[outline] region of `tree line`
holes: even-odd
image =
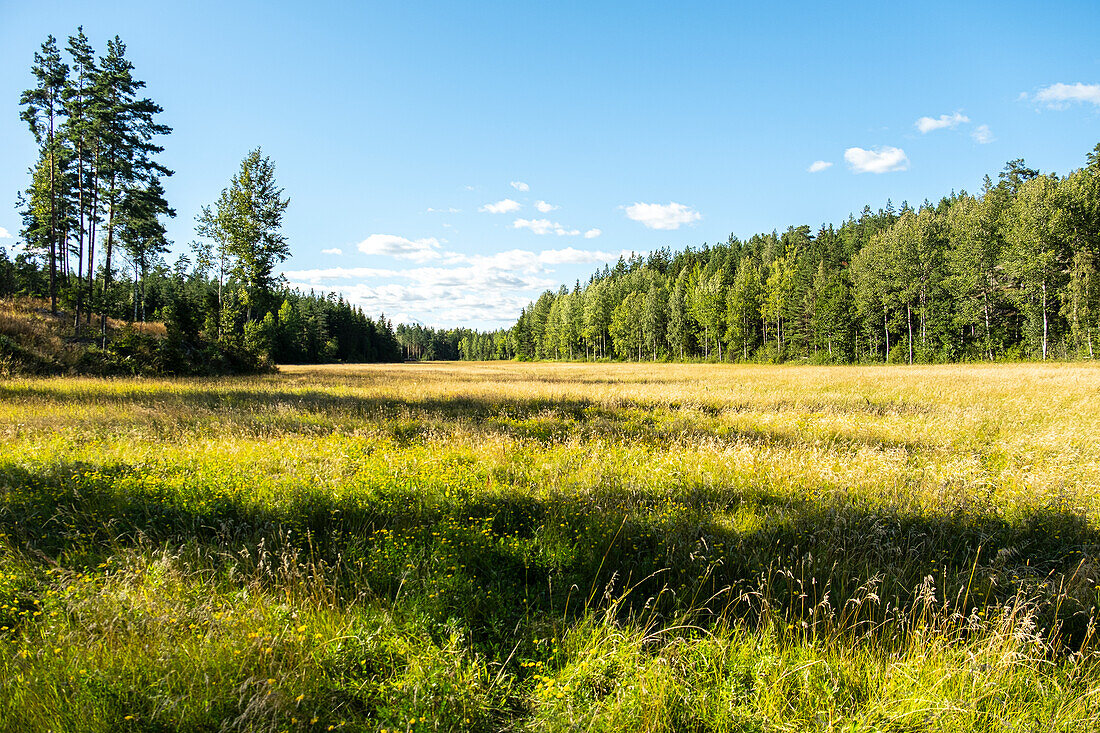
[[[1100,325],[1100,148],[1098,144],[1081,168],[1064,176],[1039,174],[1020,160],[1009,161],[995,182],[986,175],[980,194],[954,193],[935,203],[867,208],[838,226],[821,226],[816,233],[804,225],[741,240],[731,235],[726,243],[673,253],[667,248],[606,266],[583,285],[546,292],[525,308],[511,329],[476,337],[494,345],[470,358],[568,359],[802,361],[821,363],[888,362],[948,362],[966,360],[1094,358]]]
[[[289,291],[274,269],[289,256],[289,245],[280,228],[289,200],[276,182],[274,163],[258,148],[248,153],[222,194],[196,218],[196,239],[171,267],[165,260],[170,247],[164,221],[176,214],[167,202],[163,180],[173,173],[156,160],[163,147],[156,142],[172,130],[156,120],[163,108],[141,93],[146,83],[136,78],[124,44],[117,36],[107,42],[105,53],[98,56],[81,27],[62,50],[50,35],[35,54],[31,71],[35,84],[20,96],[21,115],[38,145],[37,159],[29,171],[30,184],[16,200],[22,217],[23,251],[12,258],[0,247],[0,295],[20,294],[48,298],[52,314],[66,313],[73,337],[88,339],[94,331],[99,347],[109,349],[108,320],[164,320],[169,336],[165,364],[187,353],[195,363],[230,364],[236,369],[257,368],[271,361],[394,361],[402,356],[391,323],[383,316],[375,320],[337,296]]]
[[[512,359],[515,355],[508,331],[483,332],[468,328],[439,329],[416,324],[398,324],[395,334],[405,360],[465,360],[478,361]]]

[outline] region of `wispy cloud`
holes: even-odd
[[[513,212],[522,208],[522,205],[516,201],[511,199],[504,199],[498,202],[481,206],[478,211],[483,212],[496,214]]]
[[[561,207],[554,205],[542,200],[536,201],[535,208],[541,213],[548,213]]]
[[[528,229],[537,234],[542,235],[554,233],[560,236],[575,236],[581,233],[578,229],[570,229],[558,223],[545,219],[526,219],[518,218],[512,224],[513,228],[520,229]]]
[[[319,285],[326,281],[337,280],[372,278],[390,278],[399,276],[400,270],[362,267],[348,268],[340,267],[322,268],[284,271],[283,274],[289,279],[304,281],[313,286]]]
[[[1084,84],[1079,82],[1074,84],[1056,83],[1041,89],[1033,95],[1034,101],[1053,109],[1065,109],[1072,103],[1089,103],[1100,107],[1100,84]],[[1026,94],[1021,93],[1021,97],[1026,99]]]
[[[402,269],[359,267],[343,267],[289,270],[282,273],[289,279],[304,281],[315,287],[327,281],[370,278],[375,279],[405,279],[426,284],[439,284],[460,285],[472,277],[476,280],[483,276],[474,276],[475,270],[498,282],[499,278],[545,273],[549,267],[572,264],[600,264],[610,262],[635,253],[627,250],[615,251],[588,250],[565,246],[565,248],[537,250],[513,249],[486,255],[451,253],[446,263],[460,266],[452,267],[426,266]]]
[[[868,150],[858,147],[852,147],[847,149],[843,155],[854,173],[874,173],[879,174],[887,172],[906,170],[909,166],[909,159],[901,148],[887,146]]]
[[[370,255],[386,256],[420,262],[438,258],[440,254],[439,249],[441,243],[434,237],[412,240],[397,235],[381,234],[372,234],[357,245],[360,252]]]
[[[329,248],[327,249],[322,249],[321,252],[322,254],[331,255],[343,255],[342,249],[338,248]]]
[[[520,181],[511,181],[510,186],[517,190],[521,192],[527,192],[531,189],[527,183]]]
[[[824,171],[833,165],[833,163],[822,160],[816,160],[807,169],[808,172],[813,173]]]
[[[551,276],[554,268],[562,265],[611,263],[630,252],[589,250],[567,247],[558,249],[533,250],[515,249],[488,254],[445,253],[439,265],[394,269],[360,267],[295,270],[283,272],[292,286],[305,290],[328,289],[342,293],[344,297],[373,314],[383,313],[397,321],[430,323],[437,325],[457,325],[506,326],[513,322],[521,309],[539,292],[555,286],[561,278]]]
[[[514,249],[488,255],[472,255],[462,257],[463,261],[477,267],[489,270],[504,270],[529,274],[540,273],[553,266],[572,264],[600,264],[614,261],[631,253],[626,251],[613,252],[596,250],[585,250],[572,247],[558,249],[532,250]]]
[[[945,114],[935,118],[925,116],[918,119],[915,124],[918,130],[923,134],[939,129],[954,128],[960,124],[971,122],[968,117],[957,111],[949,115]]]
[[[674,230],[685,224],[690,224],[702,218],[700,213],[688,206],[674,202],[667,204],[645,203],[637,202],[631,205],[624,207],[627,217],[643,224],[646,228],[662,230]]]
[[[981,144],[987,144],[993,142],[995,139],[988,125],[984,124],[974,129],[971,134],[972,139]]]
[[[426,210],[428,214],[429,213],[449,213],[453,214],[462,212],[460,211],[462,210],[454,207],[440,208],[436,208],[430,207]]]
[[[584,234],[584,239],[593,239],[599,237],[603,232],[598,228],[593,228],[588,230]]]

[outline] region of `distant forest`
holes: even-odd
[[[987,175],[980,194],[958,193],[914,209],[906,203],[873,211],[868,207],[839,226],[792,226],[782,233],[775,232],[674,253],[666,249],[620,261],[593,274],[585,284],[541,294],[510,329],[488,333],[421,330],[414,335],[424,357],[475,359],[556,359],[693,360],[840,363],[888,362],[893,363],[1092,358],[1100,345],[1100,148],[1098,144],[1081,168],[1065,176],[1041,175],[1020,160],[1009,161],[995,183]]]

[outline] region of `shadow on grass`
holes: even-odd
[[[606,489],[590,495],[532,496],[508,487],[449,496],[397,489],[338,499],[320,490],[284,501],[278,508],[220,495],[198,500],[159,488],[118,490],[137,470],[125,464],[95,467],[94,481],[78,466],[36,471],[8,462],[0,465],[0,534],[16,552],[38,564],[93,569],[120,551],[174,548],[230,585],[253,581],[276,592],[293,583],[320,582],[343,604],[366,596],[392,603],[408,603],[441,622],[460,618],[481,647],[494,657],[504,655],[517,628],[535,623],[568,622],[587,610],[615,605],[620,614],[645,614],[659,622],[691,609],[697,617],[754,620],[765,607],[793,625],[828,622],[869,629],[917,610],[919,587],[932,588],[934,607],[968,616],[973,610],[1011,601],[1019,592],[1038,603],[1041,624],[1060,624],[1063,643],[1072,649],[1082,641],[1098,599],[1100,532],[1082,516],[1059,508],[1037,509],[1009,522],[989,507],[927,516],[852,501],[842,495],[801,500],[768,492],[689,483],[659,496],[641,496],[628,490]]]
[[[227,414],[267,432],[273,424],[280,430],[312,434],[341,431],[357,421],[377,425],[400,443],[414,442],[429,432],[447,432],[459,424],[543,445],[573,438],[607,440],[665,446],[703,439],[769,445],[798,446],[819,436],[801,436],[795,429],[784,431],[762,425],[747,427],[731,425],[726,416],[789,410],[859,416],[928,415],[936,408],[917,404],[860,402],[838,403],[779,400],[764,405],[712,402],[693,403],[625,400],[609,404],[586,398],[443,397],[399,398],[337,394],[318,389],[272,390],[220,387],[212,380],[208,390],[192,379],[174,391],[126,390],[98,393],[93,390],[55,390],[45,386],[0,387],[0,399],[27,400],[68,405],[89,404],[131,405],[142,408],[142,420],[155,419],[158,413],[174,421],[181,418],[199,421]],[[829,436],[831,445],[919,451],[929,446],[925,441],[895,438],[884,435],[869,436],[855,430],[843,430]],[[318,416],[330,422],[318,424]],[[863,425],[857,418],[852,425]]]

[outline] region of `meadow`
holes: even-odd
[[[429,363],[357,366],[282,367],[279,374],[222,379],[0,379],[0,731],[443,731],[651,730],[655,731],[1100,730],[1100,655],[1096,627],[1100,585],[1100,369],[1088,364],[830,367],[612,364]]]

